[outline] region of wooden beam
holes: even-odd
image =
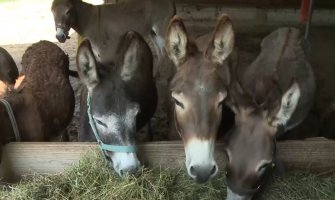
[[[245,6],[264,8],[300,8],[301,2],[301,0],[175,0],[176,4],[180,4],[201,5],[223,5],[246,7]],[[314,0],[315,9],[316,8],[325,8],[330,9],[335,7],[335,1],[333,0]]]
[[[20,176],[24,174],[35,173],[45,173],[52,174],[61,172],[67,167],[78,161],[83,154],[93,150],[97,150],[97,145],[94,143],[40,143],[36,142],[28,143],[11,143],[5,146],[1,171],[6,178]],[[317,140],[297,141],[291,141],[279,142],[278,146],[279,156],[282,160],[286,168],[290,170],[307,170],[315,172],[323,172],[331,170],[335,170],[335,141],[323,139],[315,139]],[[160,166],[164,168],[184,167],[185,160],[183,147],[181,142],[156,142],[139,145],[139,150],[138,154],[141,161],[150,167],[155,166]],[[217,144],[216,149],[216,158],[220,168],[224,167],[224,163],[223,144]]]
[[[300,8],[301,0],[175,0],[175,3],[178,4],[200,5],[224,5],[233,6],[246,7],[246,6],[262,8]],[[315,1],[314,6],[315,4],[315,8],[324,8],[328,9],[335,8],[335,1],[333,0],[313,0]],[[104,0],[105,3],[114,3],[122,1],[123,0]]]

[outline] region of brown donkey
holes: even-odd
[[[96,58],[99,62],[106,63],[114,62],[114,55],[116,55],[117,43],[126,32],[131,31],[135,31],[146,37],[149,36],[153,42],[159,57],[164,54],[164,36],[169,20],[175,13],[175,8],[173,0],[130,0],[115,4],[108,4],[95,6],[84,2],[80,0],[54,0],[51,7],[53,14],[57,33],[56,36],[59,42],[65,42],[68,37],[68,33],[71,27],[82,36],[90,40]]]
[[[1,102],[8,102],[13,111],[14,116],[16,120],[20,140],[25,141],[41,141],[50,140],[55,137],[65,130],[67,126],[71,121],[74,109],[74,94],[68,78],[69,62],[68,56],[56,45],[47,41],[41,41],[28,48],[23,56],[22,65],[28,69],[25,74],[25,78],[18,89],[14,89],[6,92],[1,98]],[[0,139],[2,145],[18,139],[15,136],[11,121],[5,105],[0,103],[0,131],[1,129]]]
[[[186,165],[188,174],[198,182],[205,182],[216,175],[218,171],[218,167],[214,158],[214,148],[217,135],[222,118],[223,102],[227,94],[226,88],[229,82],[229,74],[227,64],[227,58],[233,50],[234,44],[234,31],[230,19],[224,14],[219,20],[214,31],[214,33],[205,52],[200,51],[197,45],[189,39],[184,25],[181,18],[176,16],[171,19],[168,30],[166,45],[167,54],[177,67],[177,71],[170,84],[170,90],[174,105],[173,104],[174,121],[176,129],[183,141],[186,155]]]
[[[302,44],[302,39],[298,30],[294,28],[281,28],[269,34],[262,42],[260,54],[252,64],[243,69],[235,69],[236,73],[232,80],[232,84],[228,100],[230,106],[235,113],[235,125],[231,132],[231,136],[226,149],[227,157],[227,178],[228,187],[227,189],[227,200],[244,199],[251,199],[265,183],[265,181],[275,164],[276,146],[276,138],[278,134],[282,134],[298,125],[305,118],[312,106],[315,92],[315,84],[313,71],[304,54]]]

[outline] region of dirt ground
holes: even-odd
[[[24,52],[31,44],[40,40],[48,40],[54,42],[63,49],[65,53],[69,55],[70,63],[70,69],[76,70],[75,60],[77,45],[77,34],[71,30],[70,35],[71,38],[65,43],[61,44],[56,41],[53,17],[50,8],[52,0],[17,0],[4,3],[0,1],[0,26],[2,31],[0,31],[0,46],[6,49],[13,57],[20,70],[21,68],[21,59]],[[318,136],[321,129],[324,123],[319,119],[335,118],[334,112],[335,112],[334,102],[335,98],[335,91],[332,87],[335,83],[334,77],[335,71],[335,59],[334,55],[335,39],[335,28],[324,27],[312,28],[311,42],[312,48],[310,59],[315,72],[318,86],[316,102],[311,116],[306,121],[307,124],[300,127],[303,133],[307,133],[312,136]],[[167,105],[169,101],[167,97],[168,85],[169,80],[174,70],[170,68],[172,64],[166,60],[159,70],[155,69],[155,73],[159,95],[159,104],[156,113],[151,122],[152,128],[154,135],[154,140],[167,140],[167,134],[169,131],[169,118],[167,110]],[[79,107],[80,85],[78,79],[70,77],[70,79],[76,95],[76,106],[73,120],[68,129],[72,141],[76,141],[77,129],[79,125]],[[255,43],[259,42],[264,33],[259,35],[239,35],[236,40],[238,46],[246,51],[254,52]],[[146,129],[142,129],[141,134],[140,141],[145,140]],[[330,134],[335,133],[335,128],[333,124],[333,129],[329,129]],[[200,33],[191,31],[192,35],[199,35]],[[95,3],[101,3],[102,0],[96,0]],[[26,12],[28,7],[29,12]]]

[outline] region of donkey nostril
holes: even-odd
[[[136,166],[133,171],[133,173],[135,173],[139,170],[139,166]]]
[[[129,175],[136,174],[139,168],[138,166],[131,166],[133,167],[123,168],[119,170],[119,174],[120,176],[124,176]]]
[[[217,169],[216,165],[214,165],[210,173],[210,175],[212,175],[216,173]]]
[[[137,166],[133,166],[135,167],[130,168],[128,172],[130,174],[136,174],[137,170],[138,172],[139,167]]]
[[[193,175],[195,175],[195,170],[193,166],[191,166],[190,169],[190,173]]]

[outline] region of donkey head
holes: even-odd
[[[53,14],[54,18],[55,25],[56,31],[56,37],[59,42],[64,43],[69,37],[69,31],[74,22],[75,18],[75,12],[73,6],[73,1],[76,1],[74,0],[54,0],[52,4],[51,10]]]
[[[7,84],[15,84],[17,77],[18,79],[19,73],[16,64],[13,59],[11,55],[4,49],[0,47],[0,81],[2,81],[6,83]]]
[[[205,182],[216,175],[218,171],[218,167],[214,158],[214,145],[221,120],[223,102],[226,96],[227,92],[225,88],[228,73],[224,73],[224,76],[220,76],[218,72],[218,68],[228,70],[225,60],[233,50],[234,42],[234,31],[230,19],[225,15],[219,19],[212,38],[206,52],[200,52],[196,44],[190,41],[181,18],[177,16],[173,17],[170,22],[167,35],[166,49],[169,57],[178,69],[170,84],[171,97],[174,103],[174,122],[177,130],[183,141],[186,155],[186,165],[188,174],[198,182]]]
[[[83,41],[78,49],[77,60],[78,69],[81,80],[88,89],[88,95],[90,99],[90,111],[99,136],[103,143],[108,144],[122,146],[131,146],[135,145],[135,138],[138,114],[142,111],[139,104],[129,93],[128,82],[135,81],[139,66],[145,64],[153,62],[147,62],[145,55],[150,49],[141,37],[133,32],[129,32],[123,38],[119,46],[120,56],[116,66],[104,66],[96,61],[89,40]],[[121,175],[127,172],[136,172],[140,164],[137,157],[136,153],[131,153],[104,151],[107,159],[112,163],[115,170]]]
[[[230,106],[235,114],[235,125],[231,132],[231,136],[225,151],[227,155],[227,172],[226,176],[228,185],[227,192],[227,199],[251,199],[256,192],[264,185],[265,181],[275,164],[276,142],[276,135],[289,120],[296,108],[300,97],[300,89],[298,84],[295,80],[284,93],[281,92],[276,81],[272,78],[265,78],[257,82],[253,90],[249,92],[243,89],[239,83],[234,84],[230,94]]]

